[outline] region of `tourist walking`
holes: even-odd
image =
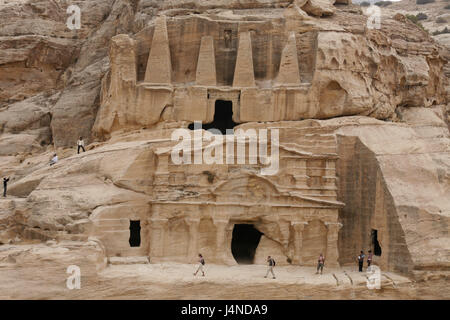
[[[319,268],[320,270],[320,274],[324,273],[323,272],[324,263],[325,259],[322,253],[320,253],[320,255],[318,259],[318,263],[316,275],[317,274],[319,273]]]
[[[268,268],[265,276],[266,279],[270,271],[270,274],[271,272],[274,280],[276,278],[274,273],[273,268],[275,267],[276,263],[274,259],[270,257],[269,255],[267,259],[268,264]]]
[[[9,180],[9,176],[8,178],[4,177],[3,180],[3,197],[6,197],[7,189],[7,184]]]
[[[364,251],[361,251],[359,256],[358,256],[359,272],[363,272],[363,264],[365,256],[363,252]]]
[[[368,267],[370,267],[372,263],[373,255],[371,250],[369,250],[368,253],[367,261]]]
[[[51,166],[57,163],[58,161],[58,157],[56,153],[52,156],[54,157],[50,160],[50,166]]]
[[[83,138],[81,136],[77,142],[77,151],[78,155],[80,153],[80,149],[82,149],[84,153],[85,151]]]
[[[199,265],[196,272],[194,274],[195,277],[200,270],[202,272],[202,276],[205,276],[204,270],[203,268],[205,264],[205,261],[202,255],[200,254],[197,256],[199,257],[198,261]]]

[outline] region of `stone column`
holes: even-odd
[[[169,169],[168,165],[170,161],[169,156],[168,154],[162,154],[157,157],[157,163],[155,175],[154,184],[158,185],[162,185],[166,186],[169,182]]]
[[[196,85],[209,86],[217,86],[216,75],[216,70],[214,44],[214,40],[212,36],[203,36],[201,39],[200,49],[198,59],[196,74]]]
[[[325,255],[326,260],[325,262],[327,266],[335,267],[339,267],[338,259],[339,255],[338,250],[338,234],[339,230],[342,226],[342,224],[341,223],[337,223],[325,222],[325,224],[327,228],[327,248],[326,257]]]
[[[303,263],[302,258],[303,236],[303,232],[305,227],[308,223],[307,222],[299,221],[292,221],[291,224],[294,230],[294,254],[293,263],[296,264],[300,265]]]
[[[232,240],[232,236],[235,224],[233,223],[229,223],[226,228],[225,233],[226,242],[225,243],[225,264],[230,265],[237,265],[237,263],[234,258],[232,254],[231,247]]]
[[[188,255],[187,259],[192,259],[196,257],[199,252],[198,251],[198,231],[200,222],[200,218],[187,218],[186,222],[189,228],[189,242],[187,255]]]
[[[164,253],[165,240],[166,236],[166,230],[168,219],[164,218],[155,218],[150,220],[150,247],[149,258],[152,263],[152,259],[157,260],[163,257]]]
[[[217,261],[217,263],[225,263],[226,249],[227,251],[226,244],[226,230],[228,226],[229,222],[229,220],[220,220],[216,219],[212,221],[216,227],[216,243],[215,254]]]

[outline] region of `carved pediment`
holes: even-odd
[[[246,175],[239,177],[230,179],[217,187],[213,192],[216,196],[217,199],[238,198],[247,199],[245,200],[258,202],[260,200],[266,200],[280,195],[280,193],[277,189],[276,186],[266,179],[260,177],[255,175]]]

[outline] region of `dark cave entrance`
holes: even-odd
[[[222,134],[226,134],[226,129],[233,129],[237,125],[232,118],[233,114],[232,103],[231,101],[221,100],[216,100],[215,105],[214,119],[212,123],[206,124],[202,124],[202,129],[207,130],[213,128],[220,130]],[[187,127],[191,130],[194,130],[194,123],[192,123]]]
[[[252,264],[254,260],[255,253],[261,237],[262,233],[255,228],[252,224],[235,224],[233,230],[232,237],[231,250],[234,258],[238,264]]]
[[[141,228],[139,219],[136,221],[130,220],[130,228],[129,226],[130,232],[130,236],[129,241],[130,247],[139,247],[140,245],[141,240],[140,233]]]
[[[382,256],[381,255],[382,252],[381,247],[378,241],[378,235],[377,230],[373,229],[372,228],[371,235],[372,239],[372,243],[374,250],[374,255],[378,256]]]

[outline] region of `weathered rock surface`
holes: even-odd
[[[312,15],[317,16],[326,16],[331,15],[335,13],[335,9],[333,5],[334,1],[332,0],[308,0],[301,8],[306,12]]]
[[[351,263],[359,249],[371,246],[371,230],[378,230],[378,239],[383,251],[381,257],[375,257],[375,261],[384,269],[408,273],[414,270],[447,269],[449,261],[448,235],[449,203],[446,196],[449,191],[449,133],[442,118],[442,110],[407,108],[398,113],[404,123],[394,124],[363,117],[316,122],[322,127],[333,130],[337,134],[340,159],[336,168],[340,181],[337,198],[346,204],[339,216],[344,225],[339,240],[339,260],[341,264]],[[28,198],[22,203],[21,226],[22,234],[37,238],[79,239],[95,236],[103,239],[108,253],[120,252],[124,255],[146,255],[147,245],[127,249],[129,236],[127,214],[131,219],[146,221],[150,201],[184,201],[199,192],[186,184],[180,190],[180,182],[163,187],[158,184],[157,156],[153,153],[167,143],[151,140],[151,136],[168,137],[170,130],[156,132],[146,131],[119,136],[84,154],[70,157],[53,166],[40,169],[11,185],[10,194]],[[264,263],[266,255],[271,251],[281,265],[287,263],[286,257],[294,258],[290,246],[283,247],[287,231],[278,232],[275,225],[254,224],[271,239],[262,239],[255,256],[255,263]],[[326,251],[325,226],[309,223],[303,236],[304,251],[302,255],[304,263],[314,264],[317,252]],[[188,229],[174,220],[170,227],[178,236],[169,241],[169,248],[179,248],[168,255],[176,260],[183,256],[183,245],[189,238],[184,238]],[[220,185],[225,176],[211,168],[214,179],[211,186]],[[211,222],[211,226],[200,224],[200,230],[214,238],[215,227]],[[122,230],[124,237],[107,238],[106,230]],[[202,252],[209,252],[209,260],[214,261],[214,253],[200,241]],[[209,185],[206,174],[198,183]],[[142,242],[147,243],[149,235],[143,231]],[[115,229],[108,226],[116,218]],[[155,172],[145,177],[141,172]],[[221,190],[222,194],[227,194],[226,188]],[[145,223],[140,227],[149,230]],[[231,251],[227,259],[231,259]]]
[[[110,280],[119,288],[118,276],[129,270],[148,272],[167,262],[172,273],[164,282],[146,277],[147,282],[159,286],[165,297],[180,297],[180,293],[168,292],[166,286],[175,280],[173,262],[191,263],[200,251],[209,263],[232,266],[242,262],[235,251],[241,244],[234,233],[236,225],[251,225],[259,236],[245,263],[264,265],[269,254],[289,273],[295,265],[314,267],[319,253],[325,253],[328,268],[354,264],[357,252],[380,246],[373,261],[385,271],[392,271],[420,279],[444,274],[450,268],[449,223],[450,212],[449,51],[399,13],[384,15],[380,30],[368,29],[360,8],[345,0],[286,0],[142,1],[109,0],[80,2],[83,28],[70,31],[65,24],[69,2],[15,1],[0,2],[0,175],[11,177],[6,198],[0,198],[0,236],[1,288],[7,298],[24,297],[10,282],[3,282],[5,272],[19,279],[22,270],[32,270],[32,262],[62,277],[67,265],[81,259],[90,283]],[[229,121],[245,130],[279,130],[279,142],[267,142],[270,152],[279,147],[279,172],[275,175],[262,174],[268,163],[178,164],[171,163],[172,133],[196,121],[217,126],[218,100],[231,104]],[[349,277],[338,268],[322,282],[301,284],[283,298],[298,298],[298,289],[314,285],[347,284]],[[87,152],[77,155],[74,146],[79,136],[85,137]],[[25,297],[48,297],[61,289],[53,287]],[[241,292],[243,298],[268,286],[258,282],[251,290]],[[211,138],[200,136],[203,146],[196,149],[206,153]],[[55,166],[47,163],[55,151],[61,159]],[[210,282],[211,289],[223,284],[223,278]],[[111,291],[110,297],[121,295],[103,283],[101,287]],[[137,298],[150,294],[144,290],[130,295]],[[116,265],[103,271],[107,260]],[[137,269],[120,264],[141,264]],[[214,139],[214,147],[226,142]],[[311,277],[309,271],[298,276]]]
[[[424,277],[422,281],[413,283],[408,279],[394,273],[383,271],[381,275],[381,290],[368,290],[366,286],[366,274],[361,274],[354,268],[332,269],[326,268],[323,275],[315,275],[315,267],[284,266],[275,268],[276,280],[263,278],[267,269],[263,266],[240,266],[206,265],[206,277],[193,277],[192,273],[196,266],[191,264],[177,264],[173,263],[155,264],[111,265],[104,269],[102,262],[102,249],[95,242],[63,242],[49,241],[45,244],[3,245],[0,250],[0,298],[5,299],[233,299],[267,299],[267,295],[274,299],[417,299],[446,299],[446,285],[449,277],[444,274],[435,278]],[[66,271],[70,265],[78,265],[81,273],[80,290],[68,290],[67,285],[67,278],[72,275]]]
[[[260,13],[257,21],[253,21],[238,11],[226,16],[229,20],[227,28],[224,32],[215,12],[153,20],[133,38],[127,35],[120,35],[112,39],[110,56],[113,66],[104,84],[101,105],[93,131],[101,138],[108,137],[115,130],[153,126],[160,121],[212,121],[210,110],[217,94],[210,94],[215,87],[226,86],[242,94],[242,99],[236,102],[233,118],[235,122],[298,120],[306,118],[328,118],[346,115],[367,115],[380,119],[396,119],[395,109],[399,106],[429,107],[434,104],[445,104],[447,100],[446,85],[447,81],[442,71],[446,58],[439,53],[441,48],[426,34],[417,30],[415,25],[399,18],[385,19],[381,31],[364,28],[366,17],[346,10],[338,11],[327,20],[305,17],[299,13],[305,4],[294,2],[289,8],[272,10],[270,15]],[[215,82],[206,84],[196,80],[197,71],[211,59],[199,52],[202,39],[213,37],[215,68],[209,69]],[[200,31],[196,33],[178,32],[181,24]],[[286,23],[281,26],[272,22],[280,19]],[[271,62],[267,63],[268,51],[272,52]],[[168,76],[167,68],[173,71]]]
[[[69,145],[74,143],[80,135],[90,139],[90,130],[94,121],[99,102],[100,82],[108,67],[107,54],[109,40],[114,34],[125,32],[129,26],[130,20],[134,15],[132,4],[127,1],[104,0],[106,1],[84,1],[79,3],[82,15],[81,29],[70,30],[65,23],[70,15],[65,11],[72,3],[68,1],[51,2],[45,1],[9,1],[0,3],[0,71],[0,115],[3,107],[41,93],[49,94],[57,89],[60,93],[58,100],[48,99],[47,103],[51,106],[51,125],[53,140],[58,145]]]
[[[399,271],[444,268],[448,268],[449,255],[448,222],[450,209],[447,195],[449,194],[449,149],[450,143],[448,129],[444,121],[430,109],[417,109],[407,108],[399,112],[399,116],[406,125],[380,125],[376,123],[359,124],[355,126],[343,127],[338,131],[340,143],[340,200],[345,202],[347,206],[341,211],[344,226],[340,235],[341,255],[348,262],[352,261],[351,252],[358,252],[358,248],[366,248],[373,241],[371,231],[377,229],[380,248],[390,248],[388,256],[382,251],[379,262],[382,267]],[[355,235],[355,231],[359,238],[353,238],[350,244],[347,239]],[[435,110],[442,116],[443,110]],[[395,261],[395,266],[388,266]],[[350,254],[343,254],[344,250]]]

